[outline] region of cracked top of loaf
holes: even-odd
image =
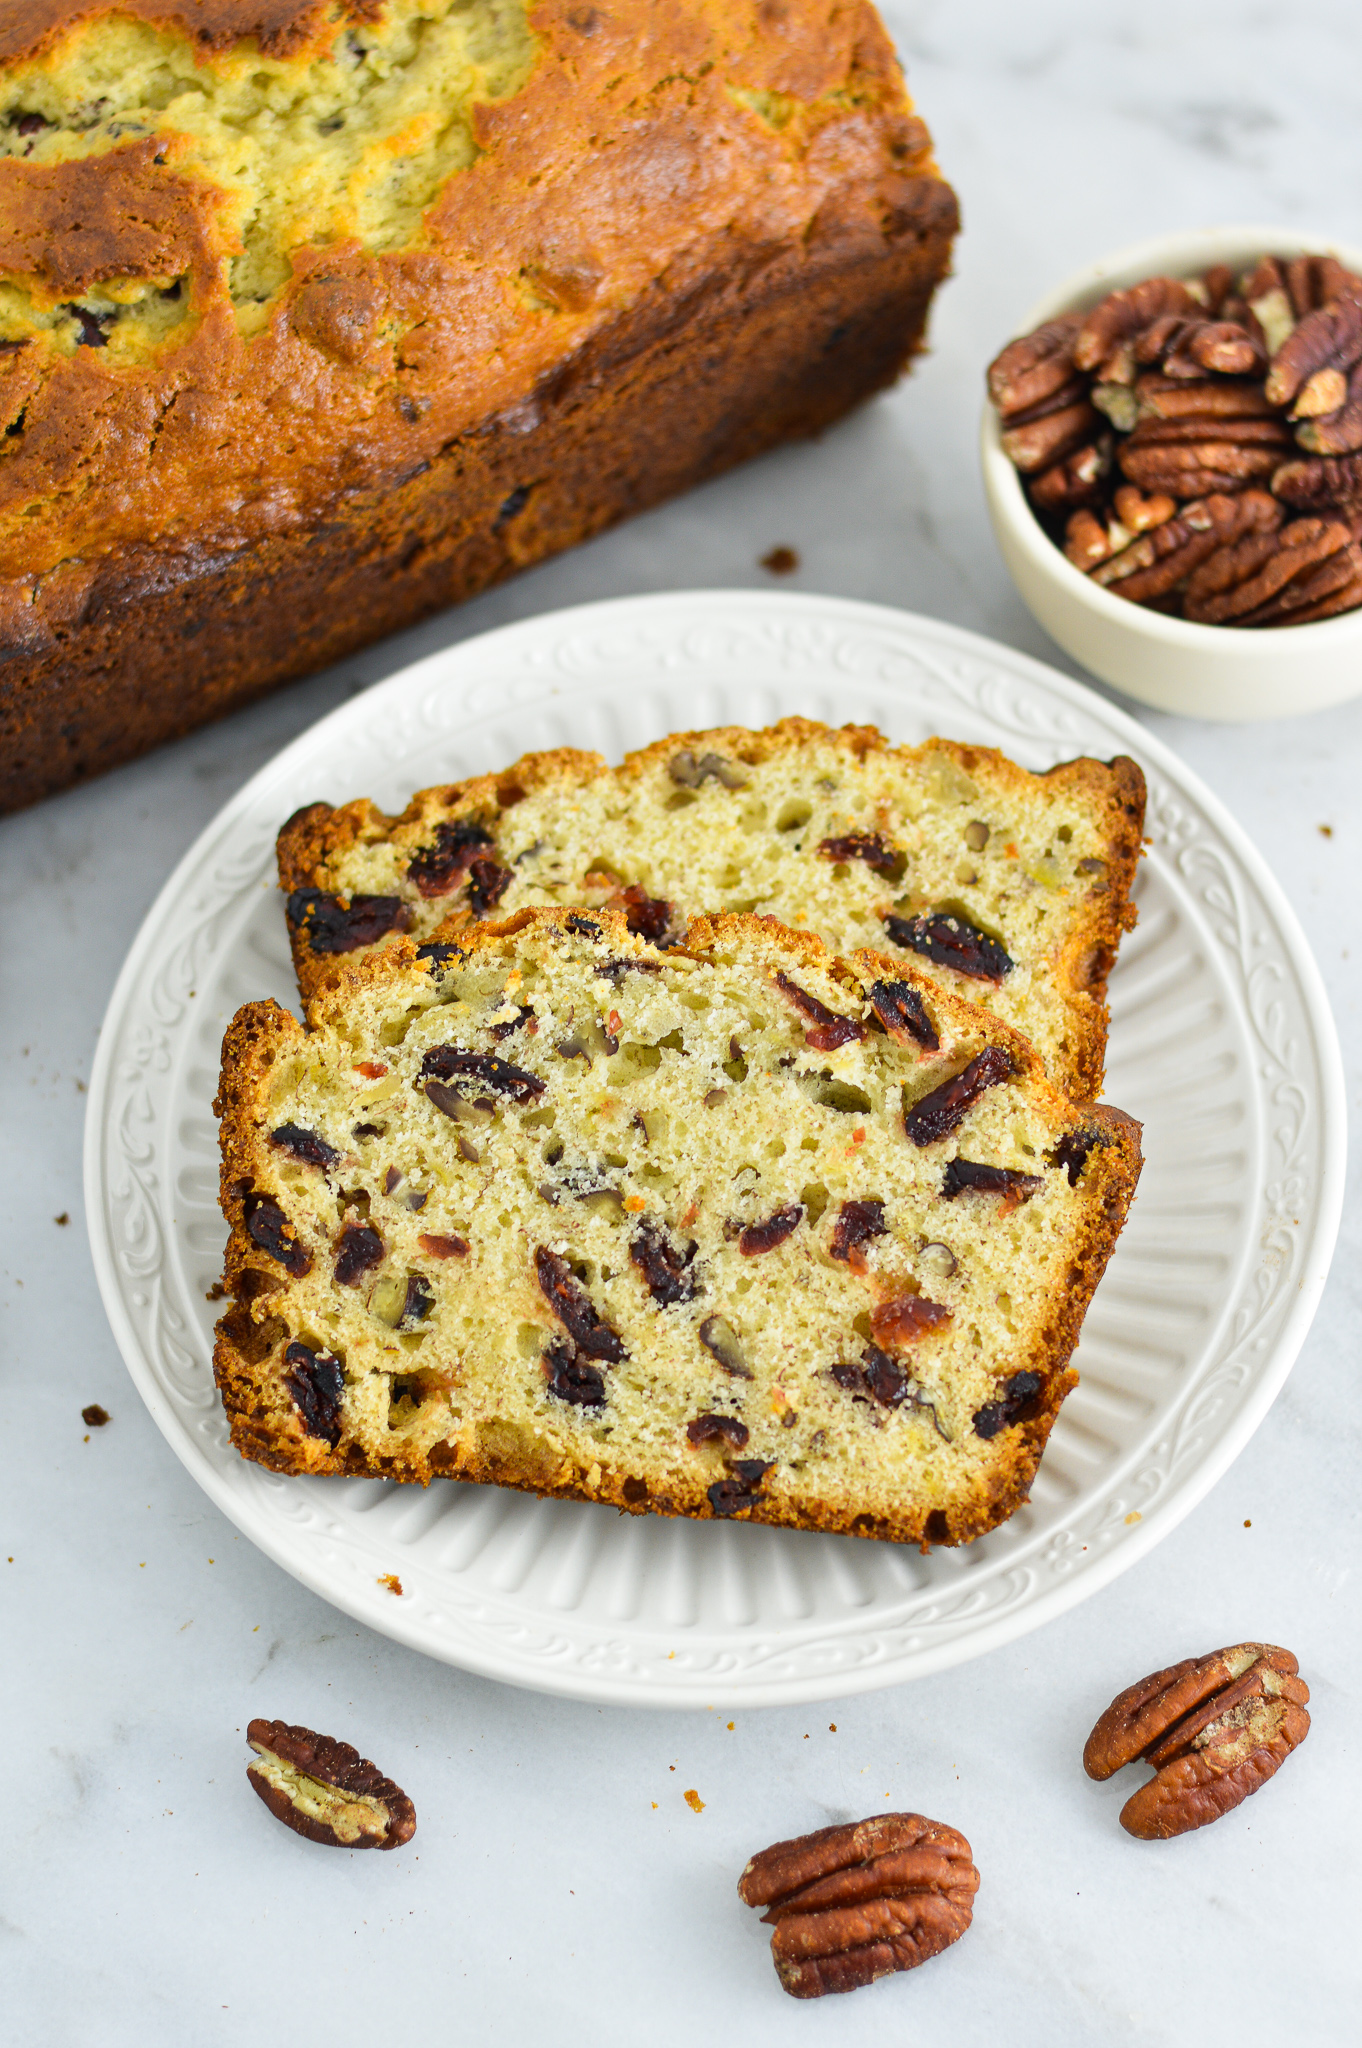
[[[881,23],[860,0],[541,0],[123,0],[117,9],[70,0],[0,0],[0,588],[21,608],[54,570],[77,583],[103,552],[140,547],[210,555],[311,525],[344,498],[402,481],[471,428],[533,429],[537,389],[603,336],[621,357],[651,298],[684,299],[716,274],[756,276],[775,250],[874,252],[899,235],[950,232],[955,214]]]

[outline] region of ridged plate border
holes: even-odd
[[[1339,1224],[1345,1156],[1343,1071],[1325,993],[1298,924],[1264,863],[1217,801],[1168,748],[1096,694],[998,643],[916,615],[833,597],[716,591],[621,599],[530,619],[443,651],[355,698],[285,749],[224,807],[180,863],[144,922],[109,1001],[91,1083],[84,1154],[87,1213],[96,1273],[113,1330],[139,1393],[182,1463],[242,1532],[298,1579],[356,1619],[422,1652],[509,1682],[601,1702],[675,1707],[788,1703],[866,1690],[958,1663],[1028,1631],[1100,1589],[1176,1526],[1240,1451],[1287,1376],[1317,1307]],[[299,801],[367,792],[392,803],[416,787],[570,739],[614,754],[681,726],[764,722],[795,712],[874,722],[899,740],[939,733],[1002,747],[1036,769],[1080,752],[1134,754],[1150,778],[1149,855],[1142,872],[1143,921],[1113,977],[1112,1098],[1147,1120],[1143,1194],[1091,1312],[1078,1361],[1085,1381],[1063,1410],[1029,1507],[983,1543],[925,1558],[887,1546],[732,1525],[670,1523],[453,1484],[422,1494],[373,1481],[288,1480],[243,1463],[231,1450],[211,1379],[211,1317],[202,1286],[220,1254],[211,1156],[212,994],[288,993],[281,921],[269,891],[274,831]],[[400,1600],[379,1582],[391,1570],[404,1581]]]

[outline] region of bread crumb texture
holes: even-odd
[[[34,575],[118,545],[237,545],[298,529],[349,492],[389,485],[435,459],[451,438],[520,405],[530,427],[536,381],[675,270],[707,263],[715,250],[816,245],[834,199],[838,235],[881,250],[937,181],[926,130],[912,114],[890,43],[870,6],[839,1],[621,0],[604,9],[565,0],[179,0],[129,0],[117,10],[72,0],[37,0],[0,13],[0,576]]]
[[[1082,1315],[1124,1217],[1140,1167],[1137,1128],[1115,1111],[1071,1108],[1021,1037],[901,963],[864,951],[839,962],[813,938],[749,916],[694,920],[679,945],[660,950],[630,931],[621,913],[528,909],[501,925],[399,944],[356,961],[314,1003],[309,1029],[271,1002],[248,1005],[228,1028],[219,1098],[231,1309],[219,1326],[216,1371],[239,1450],[280,1471],[472,1478],[669,1514],[733,1517],[921,1542],[961,1542],[993,1526],[1022,1502],[1061,1398]]]
[[[305,891],[385,902],[395,923],[368,944],[396,945],[403,927],[419,939],[441,922],[533,905],[608,904],[624,910],[635,930],[655,940],[690,911],[756,912],[817,933],[836,952],[867,946],[901,954],[937,980],[1025,1032],[1066,1094],[1088,1100],[1101,1092],[1107,1022],[1106,981],[1122,933],[1135,922],[1130,892],[1143,832],[1145,779],[1133,761],[1076,760],[1036,777],[995,751],[935,739],[917,747],[892,747],[871,727],[832,728],[795,717],[760,733],[737,728],[671,736],[610,770],[601,756],[567,750],[529,756],[503,773],[421,793],[395,820],[368,803],[308,807],[287,824],[279,842],[280,878],[288,891],[295,961],[305,998],[341,971],[347,952],[373,925],[334,916]]]

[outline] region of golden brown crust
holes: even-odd
[[[197,719],[482,586],[789,434],[812,431],[894,376],[921,346],[926,304],[947,267],[957,215],[881,24],[865,0],[794,0],[777,10],[750,0],[621,0],[606,10],[547,0],[529,10],[537,56],[521,89],[471,108],[472,163],[445,179],[412,246],[378,249],[344,237],[285,248],[292,275],[271,297],[263,331],[243,333],[229,287],[239,244],[222,196],[172,127],[63,162],[0,157],[0,239],[10,244],[12,269],[50,304],[103,279],[181,283],[190,312],[165,341],[113,366],[99,347],[56,348],[40,329],[3,362],[5,458],[0,465],[0,635],[27,732],[58,636],[68,681],[101,642],[89,689],[124,688],[142,746],[185,726],[185,698],[168,684],[147,707],[144,620],[126,624],[111,674],[105,606],[140,572],[153,588],[204,579],[255,550],[253,595],[275,601],[273,635],[241,656],[216,588],[187,656],[218,684],[218,706],[188,699]],[[298,69],[329,60],[348,23],[382,20],[382,6],[269,0],[137,0],[129,7],[12,3],[0,19],[0,63],[46,62],[83,24],[126,13],[189,39],[200,67],[233,63],[240,38]],[[305,584],[307,546],[363,556],[365,533],[405,514],[369,600],[345,589],[345,562],[310,639],[278,632],[281,562]],[[101,758],[69,746],[55,717],[40,733],[55,761],[28,763],[0,798],[8,807],[120,758],[114,720]],[[587,408],[596,425],[589,474],[564,493],[555,416]],[[631,409],[643,358],[669,394],[670,452]],[[429,537],[412,530],[403,483],[432,470],[445,479],[446,501]],[[488,438],[501,491],[484,509],[459,487],[488,467]],[[47,588],[75,576],[83,585],[74,621]],[[737,344],[751,331],[766,359],[758,365]],[[767,120],[758,109],[774,95],[789,118]]]
[[[391,1456],[371,1457],[341,1436],[334,1446],[308,1431],[281,1378],[280,1357],[288,1340],[287,1275],[247,1235],[247,1205],[265,1162],[263,1104],[271,1066],[306,1043],[308,1031],[274,1002],[259,1002],[240,1010],[226,1033],[218,1099],[222,1150],[221,1203],[230,1228],[224,1281],[234,1303],[218,1324],[213,1367],[240,1454],[280,1472],[375,1475],[422,1483],[444,1476],[514,1487],[534,1494],[610,1504],[625,1512],[708,1518],[715,1512],[701,1479],[654,1488],[583,1458],[529,1456],[523,1442],[440,1443],[424,1453],[399,1444]],[[1021,1411],[998,1436],[986,1477],[967,1504],[942,1509],[913,1504],[890,1516],[830,1508],[815,1517],[778,1498],[756,1500],[743,1519],[920,1544],[962,1544],[998,1525],[1024,1503],[1059,1406],[1078,1378],[1068,1364],[1084,1315],[1125,1219],[1140,1171],[1139,1126],[1119,1111],[1100,1106],[1070,1107],[1049,1080],[1026,1039],[897,960],[868,951],[835,962],[812,934],[789,931],[771,919],[725,916],[691,920],[682,950],[699,958],[731,941],[761,937],[797,968],[824,968],[855,986],[883,975],[916,984],[955,1031],[1006,1048],[1016,1074],[1077,1148],[1071,1184],[1082,1180],[1090,1196],[1084,1242],[1024,1368],[1038,1378]],[[348,958],[318,1007],[317,1021],[341,1015],[357,995],[413,970],[416,945],[404,937],[391,950]],[[526,908],[499,925],[451,926],[440,935],[469,962],[499,954],[506,939],[539,926],[567,925],[574,911]],[[662,958],[629,933],[623,917],[608,911],[592,914],[611,950]]]
[[[354,847],[388,841],[414,852],[430,839],[438,822],[492,818],[513,807],[516,792],[536,793],[558,787],[566,795],[612,774],[626,800],[683,748],[698,756],[713,749],[750,766],[794,759],[808,747],[841,749],[857,763],[872,755],[908,765],[929,752],[949,756],[965,774],[986,773],[991,785],[1026,801],[1052,787],[1057,796],[1078,796],[1098,815],[1107,869],[1103,886],[1081,897],[1062,950],[1045,962],[1046,987],[1061,990],[1067,1013],[1065,1060],[1055,1079],[1075,1100],[1092,1100],[1101,1093],[1108,1026],[1107,981],[1122,935],[1137,922],[1131,893],[1142,846],[1146,790],[1144,772],[1127,756],[1106,763],[1082,756],[1035,777],[999,751],[934,738],[920,747],[895,746],[873,727],[832,727],[795,715],[761,730],[730,727],[675,733],[627,756],[613,772],[600,755],[564,748],[524,756],[503,771],[417,792],[400,815],[387,816],[365,798],[336,808],[314,803],[288,820],[278,838],[280,888],[333,890],[337,887],[336,862]],[[315,953],[304,925],[289,922],[294,967],[305,1006],[336,979],[338,956]],[[963,994],[958,976],[939,976]]]

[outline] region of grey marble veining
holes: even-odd
[[[1279,221],[1362,241],[1362,129],[1355,112],[1362,25],[1353,0],[1304,0],[1291,10],[1220,0],[1122,14],[1069,0],[929,0],[886,8],[967,224],[919,373],[816,445],[784,451],[242,716],[0,827],[0,1391],[4,1736],[10,1771],[0,1833],[0,2037],[20,2048],[154,2048],[407,2039],[880,2044],[912,2039],[1043,2048],[1205,2048],[1274,2036],[1326,2048],[1356,2040],[1359,1764],[1359,1227],[1353,1199],[1322,1310],[1286,1390],[1234,1468],[1161,1548],[1100,1595],[1021,1643],[932,1680],[824,1708],[689,1717],[599,1710],[514,1692],[430,1663],[356,1628],[240,1540],[183,1473],[137,1400],[106,1328],[84,1238],[79,1176],[84,1089],[107,992],[148,903],[184,847],[242,780],[315,717],[422,652],[528,612],[639,589],[759,583],[758,557],[781,541],[801,551],[795,586],[902,604],[987,632],[1068,669],[1012,593],[988,534],[973,453],[981,369],[1028,303],[1074,266],[1144,234],[1232,219]],[[775,1987],[761,1930],[732,1890],[746,1854],[774,1838],[882,1806],[884,1795],[962,1826],[985,1877],[973,1931],[946,1959],[847,1999],[794,2008]],[[1289,1643],[1311,1679],[1315,1732],[1272,1787],[1213,1830],[1166,1846],[1135,1845],[1115,1825],[1122,1786],[1090,1787],[1077,1764],[1085,1729],[1118,1686],[1171,1657],[1248,1634]],[[1146,716],[1228,803],[1271,862],[1314,945],[1340,1025],[1352,1108],[1362,1094],[1362,936],[1357,917],[1362,700],[1314,719],[1238,729]],[[302,1720],[351,1738],[407,1785],[421,1816],[417,1840],[394,1857],[328,1855],[278,1830],[244,1786],[242,1730],[257,1711]],[[97,1400],[114,1419],[86,1436],[79,1409]]]

